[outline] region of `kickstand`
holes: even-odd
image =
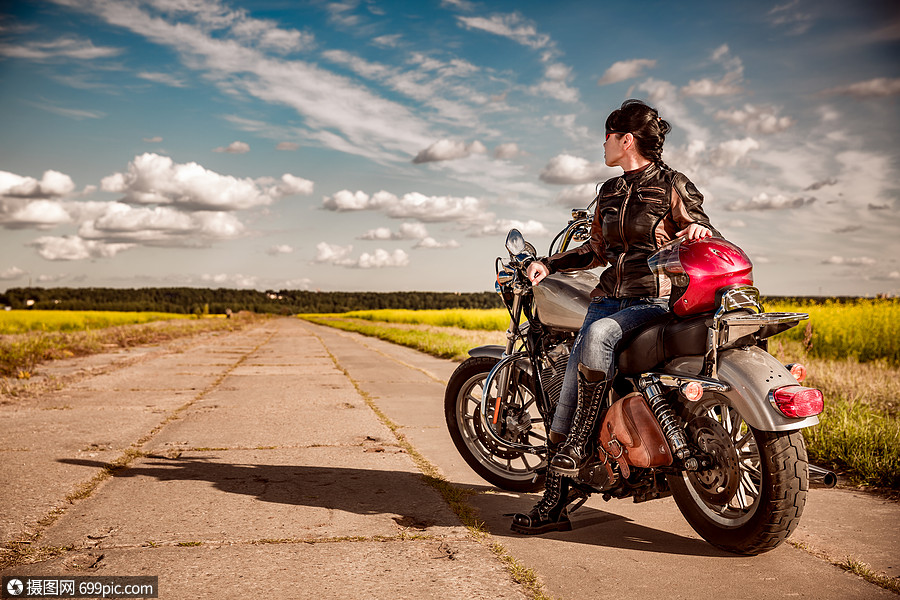
[[[577,500],[571,507],[566,509],[569,515],[573,513],[586,503],[590,496],[583,494],[579,494],[580,497]]]

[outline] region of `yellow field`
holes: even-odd
[[[192,315],[151,312],[74,311],[36,310],[13,310],[11,311],[0,311],[0,335],[18,334],[33,331],[76,331],[100,329],[119,325],[138,324],[164,320],[190,318]]]
[[[505,331],[509,325],[510,317],[506,309],[461,309],[427,310],[391,309],[354,311],[342,314],[341,316],[379,322],[414,324],[439,326],[444,327],[457,327],[462,329],[492,331]]]
[[[895,299],[861,299],[847,303],[828,301],[822,304],[804,303],[765,303],[766,310],[772,312],[804,312],[810,314],[810,320],[776,337],[802,342],[811,356],[839,359],[849,357],[865,362],[883,359],[895,366],[900,365],[900,303]]]

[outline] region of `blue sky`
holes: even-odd
[[[0,289],[19,286],[193,286],[268,289],[481,291],[493,288],[493,264],[512,225],[544,251],[573,208],[587,206],[597,183],[618,173],[602,165],[603,124],[608,113],[629,97],[643,98],[674,126],[662,158],[697,183],[713,223],[753,259],[757,286],[768,295],[868,295],[900,292],[900,101],[900,8],[895,2],[818,0],[674,2],[386,1],[57,0],[5,3],[0,19]]]

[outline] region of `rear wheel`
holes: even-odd
[[[543,488],[543,476],[535,477],[537,469],[545,463],[540,457],[530,453],[509,450],[490,437],[485,428],[490,426],[504,440],[521,444],[543,446],[546,442],[543,421],[537,409],[531,377],[513,365],[509,391],[499,404],[494,401],[488,401],[487,425],[482,418],[481,407],[486,377],[499,360],[488,357],[473,357],[462,363],[451,376],[445,394],[445,417],[451,437],[457,449],[469,466],[485,480],[505,490],[521,492],[537,491]],[[496,391],[492,391],[491,397],[496,398]]]
[[[775,432],[757,430],[746,423],[738,411],[729,405],[724,397],[712,395],[690,406],[686,419],[689,436],[701,449],[713,458],[715,464],[710,469],[668,477],[675,501],[692,528],[711,544],[728,551],[748,555],[755,555],[775,548],[787,538],[797,526],[805,504],[808,488],[808,467],[806,450],[801,431]]]

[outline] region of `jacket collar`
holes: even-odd
[[[654,177],[659,173],[660,169],[659,165],[655,163],[651,163],[643,168],[623,175],[626,184],[631,185],[637,183],[639,184]]]

